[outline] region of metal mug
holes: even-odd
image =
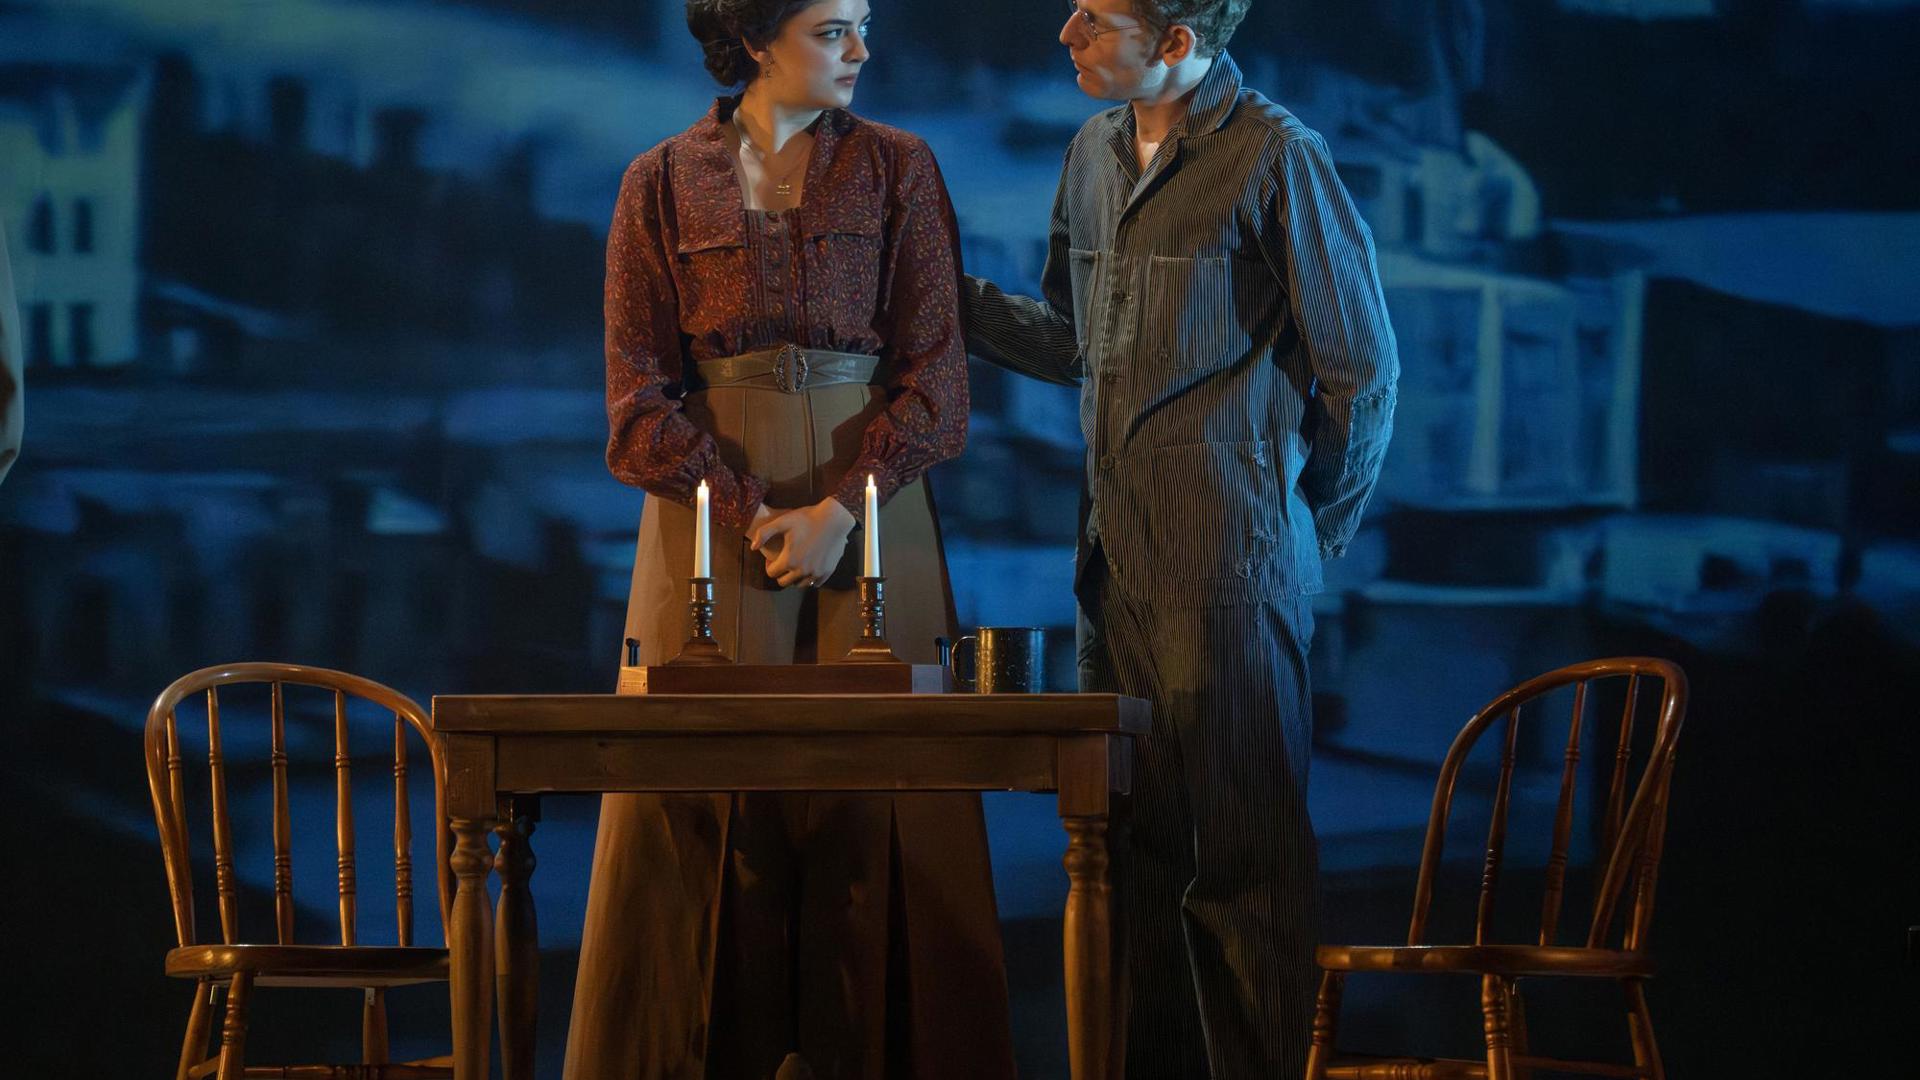
[[[952,644],[950,655],[944,639],[939,640],[942,664],[950,668],[955,682],[960,688],[980,693],[1040,693],[1043,689],[1045,670],[1045,631],[1040,627],[983,627]],[[961,653],[970,643],[973,647],[972,675],[962,674]]]

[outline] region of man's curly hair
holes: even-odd
[[[1162,30],[1178,23],[1190,27],[1199,38],[1199,53],[1204,56],[1217,55],[1227,44],[1249,9],[1251,0],[1132,0],[1135,12],[1145,21]]]

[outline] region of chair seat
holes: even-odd
[[[451,1054],[430,1059],[381,1065],[365,1064],[271,1066],[250,1065],[242,1067],[238,1073],[246,1080],[398,1080],[450,1080],[454,1076]],[[218,1073],[219,1057],[213,1057],[190,1068],[186,1074],[188,1080],[196,1080]]]
[[[254,973],[256,985],[339,987],[386,987],[447,980],[449,955],[445,949],[389,946],[331,946],[218,944],[181,947],[169,951],[164,965],[167,975],[179,978],[225,978],[239,972]]]
[[[454,1076],[452,1059],[450,1055],[430,1059],[381,1065],[359,1064],[271,1066],[243,1066],[238,1074],[246,1080],[367,1080],[451,1080]],[[220,1061],[216,1056],[193,1067],[185,1074],[191,1080],[216,1075]]]
[[[1486,1061],[1416,1057],[1394,1057],[1363,1055],[1342,1055],[1326,1066],[1326,1080],[1483,1080],[1490,1074]],[[1516,1053],[1510,1056],[1515,1068],[1615,1078],[1622,1080],[1639,1080],[1648,1076],[1647,1068],[1582,1061],[1570,1061]]]
[[[1355,972],[1478,973],[1511,977],[1534,976],[1650,977],[1653,973],[1652,957],[1644,953],[1572,947],[1499,944],[1463,946],[1320,946],[1316,951],[1316,961],[1325,970]]]

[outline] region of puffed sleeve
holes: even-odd
[[[635,160],[625,174],[608,238],[605,287],[606,400],[609,420],[608,465],[615,478],[655,495],[691,506],[700,480],[709,484],[713,520],[723,526],[746,527],[761,503],[768,485],[761,478],[732,470],[723,462],[713,436],[686,419],[681,401],[669,393],[685,364],[670,254],[673,222],[663,150],[657,149]]]
[[[958,306],[960,263],[958,226],[946,187],[930,148],[920,139],[910,140],[889,193],[883,232],[880,303],[874,324],[882,339],[881,357],[890,369],[887,406],[866,428],[857,460],[834,495],[859,520],[863,515],[866,477],[874,474],[882,502],[935,464],[958,456],[965,444],[969,406],[968,376]]]

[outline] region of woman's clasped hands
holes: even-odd
[[[774,510],[763,505],[757,510],[748,534],[751,549],[767,553],[766,574],[784,588],[799,585],[814,587],[830,577],[842,558],[850,534],[856,523],[855,518],[837,499],[830,497],[812,505],[788,510]]]

